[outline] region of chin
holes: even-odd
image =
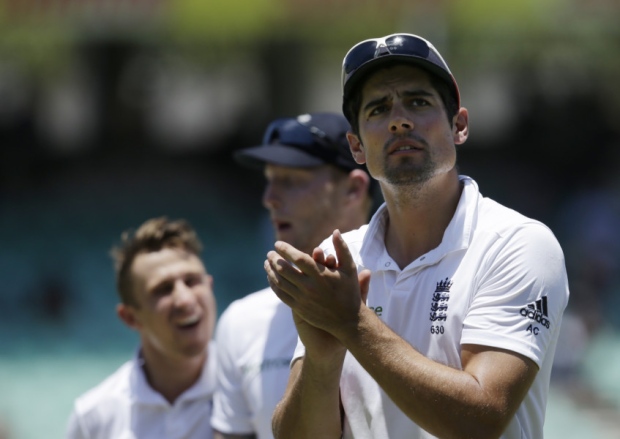
[[[275,236],[277,240],[286,241],[290,241],[291,239],[290,233],[288,233],[285,231],[279,231],[275,233]]]
[[[296,248],[298,248],[298,244],[299,244],[294,237],[289,234],[285,233],[278,233],[276,236],[276,240],[285,242],[291,245]]]
[[[207,343],[191,346],[186,347],[182,352],[185,357],[188,358],[193,358],[198,357],[205,354],[207,345]]]

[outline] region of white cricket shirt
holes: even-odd
[[[298,338],[290,308],[281,302],[270,287],[230,303],[220,318],[216,330],[218,372],[212,419],[212,427],[221,432],[231,434],[241,434],[256,433],[258,439],[273,439],[271,420],[274,409],[284,394],[289,374],[289,367]]]
[[[481,195],[475,182],[468,177],[460,176],[464,187],[456,212],[445,232],[441,244],[401,270],[385,249],[384,238],[387,210],[384,204],[376,213],[368,225],[343,235],[360,271],[367,267],[372,273],[367,303],[385,323],[422,354],[440,363],[461,369],[460,348],[461,344],[476,344],[511,350],[532,359],[540,369],[528,393],[502,437],[506,439],[542,438],[550,374],[562,317],[569,295],[563,253],[553,233],[540,222],[528,218]],[[347,353],[340,382],[342,399],[346,415],[344,438],[360,439],[387,438],[434,438],[403,414],[351,354]],[[334,253],[331,237],[321,245],[326,254]],[[304,354],[301,342],[295,353],[295,359]]]
[[[172,405],[160,394],[151,388],[146,379],[142,366],[143,360],[137,355],[131,360],[122,365],[115,373],[77,399],[68,424],[67,439],[213,439],[210,419],[215,378],[215,345],[212,341],[208,347],[209,354],[200,378],[194,385],[177,398]]]

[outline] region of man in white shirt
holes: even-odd
[[[337,230],[309,255],[286,242],[276,242],[265,263],[269,281],[277,296],[292,309],[300,338],[285,395],[274,414],[273,426],[276,438],[475,438],[500,437],[505,439],[542,438],[550,374],[562,317],[569,295],[563,253],[553,234],[546,226],[482,196],[472,178],[458,175],[455,149],[468,138],[468,111],[461,106],[458,85],[440,53],[425,39],[412,34],[396,34],[357,43],[346,55],[343,64],[343,109],[353,129],[348,136],[352,154],[379,181],[385,201],[366,227],[343,234]]]
[[[275,120],[267,128],[261,145],[239,151],[235,157],[241,164],[262,169],[267,182],[263,197],[263,204],[269,211],[276,237],[309,252],[336,228],[351,230],[365,224],[369,217],[372,206],[370,179],[364,168],[352,159],[346,138],[349,125],[344,116],[334,113],[313,113]],[[290,363],[298,338],[290,309],[281,302],[269,287],[233,302],[221,315],[216,331],[218,375],[212,424],[216,431],[216,438],[272,438],[271,421],[273,411],[283,394],[288,379]]]
[[[211,341],[216,318],[216,305],[212,287],[213,281],[200,258],[202,245],[194,229],[184,220],[170,221],[165,218],[157,218],[146,221],[134,232],[123,233],[121,245],[112,251],[115,262],[117,286],[121,302],[117,307],[117,313],[122,322],[139,333],[141,343],[135,357],[123,365],[112,375],[77,399],[68,424],[67,439],[207,439],[213,437],[210,421],[215,375],[215,346]]]

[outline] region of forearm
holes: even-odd
[[[371,313],[362,312],[359,327],[340,340],[391,399],[410,419],[435,436],[443,438],[466,437],[497,437],[503,430],[509,417],[507,404],[488,393],[480,381],[470,373],[443,365],[426,358]]]
[[[293,365],[287,391],[275,411],[272,420],[274,435],[275,439],[296,438],[341,438],[341,424],[339,390],[339,382],[342,369],[342,362],[327,366],[314,362],[312,358],[302,358]]]

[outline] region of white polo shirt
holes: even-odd
[[[213,439],[210,419],[215,378],[215,345],[212,341],[208,347],[209,354],[199,381],[177,398],[172,405],[160,394],[151,388],[147,381],[142,366],[143,360],[137,356],[124,364],[112,375],[77,399],[68,424],[67,439]]]
[[[231,303],[219,318],[215,336],[218,347],[217,362],[218,366],[217,381],[212,419],[212,426],[221,433],[236,434],[246,434],[255,433],[258,439],[272,438],[271,417],[276,406],[282,397],[288,380],[290,364],[298,338],[290,308],[281,302],[269,287]]]
[[[567,304],[569,293],[563,253],[553,233],[542,223],[528,218],[481,195],[475,182],[468,177],[460,176],[464,187],[456,212],[445,232],[441,244],[401,270],[385,249],[384,236],[387,214],[385,204],[376,212],[369,225],[343,235],[360,271],[367,267],[372,273],[367,303],[384,322],[423,355],[442,364],[461,369],[460,348],[461,344],[476,344],[511,350],[532,359],[540,369],[524,400],[503,435],[503,439],[542,438],[551,368],[563,312]],[[351,354],[347,353],[340,382],[342,399],[346,416],[344,437],[357,439],[388,438],[434,438],[404,415]],[[321,245],[327,255],[335,251],[329,238]],[[295,353],[295,358],[303,355],[304,349],[300,342]]]

